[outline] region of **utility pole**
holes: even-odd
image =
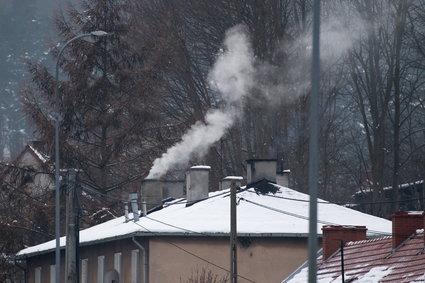
[[[308,283],[317,283],[317,249],[318,245],[317,230],[317,207],[318,185],[319,153],[319,131],[320,127],[319,122],[319,109],[320,105],[319,101],[320,85],[320,8],[321,0],[313,0],[313,27],[312,50],[311,88],[310,113],[309,123],[310,127],[309,147],[308,184],[310,197],[309,210],[309,230],[308,245],[309,249],[308,270]]]
[[[341,267],[342,283],[346,282],[345,281],[345,277],[344,272],[345,274],[344,261],[344,243],[342,239],[340,242],[341,258]]]
[[[68,170],[67,187],[66,217],[66,239],[65,262],[65,267],[66,283],[78,283],[77,252],[77,236],[78,230],[77,216],[78,214],[76,202],[76,170],[70,169]]]
[[[231,278],[230,283],[237,283],[237,236],[236,203],[236,180],[231,180],[231,184],[230,207],[230,219],[231,217],[230,226],[230,270]]]

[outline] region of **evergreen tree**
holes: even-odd
[[[63,43],[78,35],[99,30],[106,31],[110,35],[99,38],[85,38],[75,41],[67,47],[60,59],[61,77],[59,92],[61,97],[60,112],[62,119],[60,126],[61,132],[61,168],[73,167],[83,171],[79,175],[85,185],[103,193],[119,188],[139,178],[148,168],[144,167],[150,159],[150,154],[155,144],[152,138],[152,129],[160,122],[159,113],[155,108],[160,99],[155,89],[160,83],[160,78],[153,62],[147,59],[150,51],[146,48],[141,48],[139,53],[129,42],[129,29],[130,15],[126,10],[126,1],[108,0],[97,0],[93,1],[83,1],[80,8],[70,7],[65,17],[57,16],[56,26]],[[24,94],[25,111],[35,126],[40,137],[48,146],[52,155],[54,147],[54,122],[52,118],[55,99],[54,93],[55,79],[46,66],[32,61],[28,66],[34,83],[25,89]],[[59,45],[53,55],[57,58]]]

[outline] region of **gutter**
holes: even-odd
[[[148,263],[147,252],[144,246],[143,246],[138,242],[134,236],[133,235],[132,240],[143,252],[143,259],[144,263],[143,272],[143,283],[147,283],[148,282],[147,279]]]
[[[14,265],[23,271],[24,275],[24,283],[27,283],[27,272],[26,268],[25,268],[17,263],[16,257],[14,260]]]
[[[146,237],[151,236],[169,236],[200,237],[229,237],[229,233],[221,232],[205,232],[201,234],[198,234],[190,232],[145,232],[137,231],[130,233],[126,234],[112,237],[94,240],[84,242],[80,242],[80,247],[110,242],[112,241],[126,239],[138,236]],[[238,237],[273,237],[304,238],[308,237],[308,233],[238,233]],[[39,250],[21,254],[23,253],[17,252],[19,253],[15,256],[19,259],[27,259],[27,258],[52,252],[54,252],[56,248],[52,247],[51,248]],[[65,245],[61,245],[61,250],[65,250]],[[318,235],[319,239],[322,235]]]

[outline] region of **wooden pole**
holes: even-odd
[[[237,283],[237,233],[236,229],[237,225],[236,218],[236,181],[232,180],[231,185],[230,209],[230,216],[231,220],[230,229],[230,268],[231,278],[230,282],[233,283]]]
[[[76,232],[77,227],[76,208],[76,199],[75,201],[76,191],[75,185],[76,177],[76,171],[72,169],[68,170],[67,191],[66,216],[66,238],[65,261],[65,265],[66,283],[78,283],[77,264],[77,241]]]

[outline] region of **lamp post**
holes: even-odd
[[[55,154],[55,235],[56,239],[55,260],[55,282],[60,283],[60,240],[60,173],[60,157],[59,153],[60,149],[59,141],[60,115],[60,105],[59,82],[59,70],[60,60],[64,50],[68,45],[77,40],[84,37],[88,37],[92,36],[99,37],[103,36],[108,35],[108,33],[100,30],[75,36],[64,44],[61,48],[58,54],[56,62],[55,87]]]

